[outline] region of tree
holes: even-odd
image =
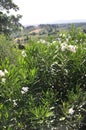
[[[21,15],[15,15],[17,16],[13,15],[10,15],[10,12],[13,8],[14,11],[18,11],[19,9],[19,7],[15,4],[14,3],[12,0],[0,0],[0,33],[8,34],[12,32],[13,31],[17,30],[18,28],[22,26],[19,22],[19,20],[21,17]]]

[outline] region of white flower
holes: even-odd
[[[51,87],[54,88],[54,86]]]
[[[7,78],[2,78],[2,82],[5,83],[6,79]]]
[[[28,87],[22,87],[22,90],[26,92],[28,91]]]
[[[66,46],[62,46],[61,49],[63,51],[67,50],[66,49]]]
[[[21,93],[24,94],[25,92],[21,90]]]
[[[17,105],[16,100],[13,100],[14,107],[15,106]]]
[[[50,110],[52,110],[56,107],[51,107]]]
[[[30,88],[26,87],[22,87],[21,93],[23,94],[29,91],[27,90]]]
[[[44,44],[46,43],[46,41],[42,39],[39,41]]]
[[[63,121],[65,120],[65,117],[62,117],[58,120]]]
[[[73,108],[70,108],[68,113],[72,115],[74,112]]]
[[[26,57],[26,54],[24,50],[22,52],[22,56],[25,57]]]
[[[4,72],[6,74],[9,72],[5,69]]]
[[[66,43],[62,43],[61,46],[61,50],[64,51],[67,49],[67,44]]]
[[[78,47],[71,45],[69,45],[68,48],[70,51],[75,52],[76,52],[76,48]]]
[[[58,41],[53,41],[53,43],[56,43]]]
[[[66,37],[65,33],[64,35],[63,33],[63,37]]]
[[[0,76],[3,77],[5,76],[5,74],[1,69],[0,71]]]

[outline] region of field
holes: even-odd
[[[19,32],[16,36],[12,35],[11,40],[3,35],[0,35],[0,130],[56,130],[60,130],[62,126],[67,130],[86,130],[86,72],[86,33],[81,29],[73,26],[68,30],[62,30],[55,32],[56,30],[49,32],[50,34],[45,35],[44,31],[41,35],[36,34],[32,34],[31,38],[29,37],[25,43],[16,43],[12,37],[18,38]],[[25,46],[19,49],[19,45]],[[37,34],[40,30],[36,30]],[[31,30],[32,33],[34,32]]]

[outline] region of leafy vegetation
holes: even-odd
[[[31,40],[36,39],[37,39],[41,38],[46,39],[49,37],[54,37],[56,40],[57,36],[58,33],[63,31],[64,33],[64,30],[69,31],[73,25],[74,24],[74,25],[76,29],[79,28],[83,31],[81,32],[85,32],[86,34],[86,23],[67,23],[69,24],[64,23],[66,24],[62,23],[64,24],[41,24],[37,26],[28,26],[24,27],[22,31],[17,31],[16,33],[12,33],[12,37],[17,38],[15,37],[19,38],[23,36],[28,36],[28,38],[33,39]]]
[[[19,19],[21,18],[21,15],[13,16],[15,15],[10,15],[10,11],[12,8],[15,12],[16,11],[19,9],[17,5],[15,4],[14,3],[12,0],[1,0],[0,3],[0,35],[2,33],[7,34],[7,35],[13,31],[17,30],[19,27],[20,26],[22,25],[19,23]]]
[[[18,50],[18,48],[14,48],[14,44],[11,43],[14,42],[7,39],[4,35],[0,35],[0,93],[0,129],[3,130],[44,130],[48,129],[51,130],[58,129],[62,127],[67,129],[78,130],[78,129],[82,130],[86,130],[86,119],[84,122],[83,120],[86,116],[86,35],[82,31],[78,30],[73,26],[69,32],[60,32],[57,36],[57,41],[51,37],[45,40],[41,39],[38,41],[34,40],[34,41],[29,40],[24,50]]]
[[[18,50],[17,52],[16,49],[14,47],[13,41],[9,40],[11,41],[7,40],[7,36],[6,38],[3,34],[1,35],[0,36],[0,66],[2,62],[6,59],[8,59],[11,64],[16,64],[17,63],[17,59],[16,58],[18,54]]]

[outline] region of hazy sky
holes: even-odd
[[[16,12],[24,16],[22,17],[21,22],[24,25],[30,25],[44,23],[50,23],[57,22],[61,20],[63,21],[64,20],[73,20],[80,19],[78,20],[82,19],[80,20],[86,19],[86,0],[13,0],[15,4],[16,3],[19,6],[20,10],[20,11]]]

